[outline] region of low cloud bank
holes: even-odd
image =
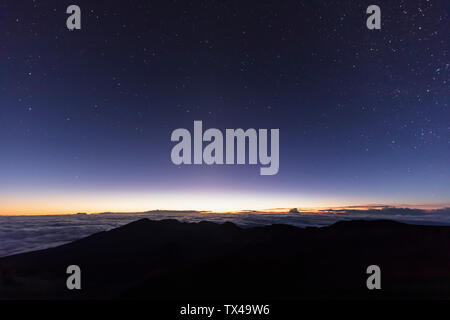
[[[60,245],[98,232],[112,229],[143,217],[157,220],[164,219],[177,219],[181,221],[194,222],[205,220],[221,223],[226,221],[230,221],[238,225],[245,227],[274,224],[288,224],[300,227],[316,226],[317,227],[329,225],[343,220],[366,219],[370,220],[381,219],[390,219],[413,224],[436,225],[450,225],[450,208],[431,210],[385,207],[380,208],[363,210],[353,209],[333,209],[316,212],[294,212],[282,214],[261,214],[256,211],[250,211],[238,214],[223,214],[191,211],[187,212],[155,211],[146,213],[126,214],[114,213],[108,214],[86,215],[31,216],[0,216],[0,256],[5,256],[30,251],[43,249]]]

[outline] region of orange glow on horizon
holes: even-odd
[[[381,209],[387,207],[406,208],[428,210],[438,209],[450,207],[450,204],[387,204],[345,205],[328,205],[300,206],[280,207],[274,208],[257,206],[251,209],[246,206],[242,208],[232,208],[228,209],[217,206],[212,208],[208,205],[202,206],[191,206],[194,200],[188,201],[180,201],[177,206],[168,201],[171,205],[160,204],[155,207],[145,203],[133,201],[123,201],[117,200],[93,202],[88,199],[85,201],[66,202],[67,199],[60,199],[53,201],[39,201],[29,202],[19,205],[12,201],[6,202],[2,201],[0,205],[0,215],[50,215],[73,214],[80,212],[91,214],[106,212],[137,213],[156,210],[173,211],[194,211],[210,213],[243,214],[243,213],[262,214],[287,214],[292,208],[296,208],[300,213],[323,213],[342,210],[358,210]],[[201,203],[206,201],[198,200]]]
[[[450,203],[420,203],[371,201],[372,199],[342,200],[343,196],[339,198],[327,196],[289,194],[269,192],[265,193],[248,191],[244,192],[216,191],[183,191],[179,190],[159,191],[150,190],[146,191],[119,191],[99,192],[59,190],[61,191],[24,191],[19,194],[4,192],[0,195],[0,215],[31,215],[54,214],[74,214],[80,212],[88,213],[115,212],[134,213],[155,210],[181,210],[204,211],[222,213],[241,213],[245,212],[266,213],[287,213],[292,208],[296,208],[301,212],[318,213],[330,210],[348,210],[352,209],[359,210],[382,208],[386,206],[412,208],[428,210],[446,207],[450,207]]]

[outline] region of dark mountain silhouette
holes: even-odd
[[[57,299],[114,298],[133,299],[137,298],[166,299],[206,299],[211,300],[229,298],[263,299],[370,298],[450,298],[450,227],[408,225],[391,221],[356,221],[340,222],[328,227],[303,229],[286,225],[275,225],[243,229],[231,223],[218,224],[209,222],[185,223],[174,220],[155,221],[142,219],[106,232],[101,232],[68,244],[49,249],[0,258],[0,299]],[[66,267],[73,264],[79,265],[82,271],[82,288],[79,292],[66,290]],[[380,291],[366,289],[366,267],[373,264],[380,265],[382,274]]]

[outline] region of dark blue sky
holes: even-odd
[[[230,209],[345,205],[377,203],[390,204],[448,204],[450,200],[450,86],[449,25],[450,2],[446,0],[378,1],[382,17],[382,29],[370,31],[366,27],[366,9],[373,1],[136,1],[125,4],[121,1],[6,1],[0,3],[0,212],[9,213],[120,210],[141,210],[157,208]],[[170,133],[177,128],[193,129],[193,120],[202,120],[204,128],[280,128],[280,172],[274,176],[259,176],[259,166],[175,166],[170,159]],[[82,30],[70,31],[66,29],[66,7],[71,4],[79,5],[82,12]]]

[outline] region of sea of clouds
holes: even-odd
[[[142,218],[147,218],[156,220],[167,219],[175,219],[188,222],[198,222],[204,220],[221,223],[229,221],[243,227],[276,224],[288,224],[300,227],[308,227],[313,226],[317,227],[326,226],[342,220],[366,219],[370,220],[379,219],[390,219],[412,224],[435,225],[450,225],[450,208],[430,211],[392,208],[360,210],[347,210],[325,211],[321,213],[259,214],[250,212],[235,214],[224,214],[197,212],[168,212],[130,213],[124,214],[114,213],[110,214],[74,215],[11,216],[0,216],[0,257],[57,246],[102,231],[109,230]]]

